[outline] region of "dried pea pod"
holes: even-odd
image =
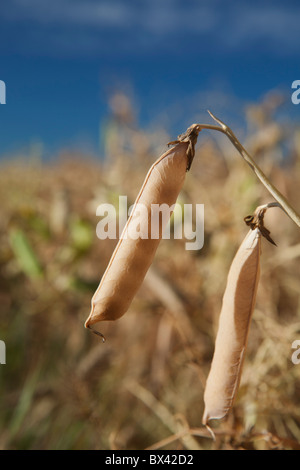
[[[90,314],[85,323],[85,327],[89,328],[97,322],[108,320],[116,320],[126,313],[146,274],[152,262],[161,239],[167,222],[165,218],[159,222],[158,235],[155,239],[151,235],[151,208],[155,205],[166,204],[170,207],[175,204],[179,193],[183,185],[186,172],[189,168],[194,155],[194,146],[200,129],[194,124],[175,141],[170,144],[177,144],[163,154],[152,166],[147,175],[135,202],[134,206],[111,258],[106,270],[92,299],[92,306]],[[138,212],[140,219],[141,234],[136,240],[131,237],[131,230]],[[147,208],[146,212],[139,212],[141,205]]]
[[[260,228],[250,230],[241,245],[230,267],[219,320],[219,325],[215,345],[215,349],[211,367],[207,380],[204,396],[205,407],[202,424],[206,425],[210,419],[220,419],[226,416],[233,404],[239,385],[248,337],[250,323],[255,303],[260,271],[261,237]]]

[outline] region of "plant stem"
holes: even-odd
[[[254,172],[259,179],[280,205],[284,211],[294,222],[300,228],[300,216],[293,208],[284,196],[280,192],[270,181],[243,146],[230,128],[224,123],[219,119],[214,116],[209,110],[208,112],[211,117],[218,123],[220,127],[207,125],[198,124],[199,130],[204,129],[218,130],[226,135],[244,159]]]

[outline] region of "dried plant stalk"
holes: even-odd
[[[251,317],[253,312],[256,296],[260,271],[261,233],[258,227],[248,233],[241,245],[232,263],[229,273],[220,316],[214,354],[210,372],[207,381],[204,395],[205,409],[202,423],[206,425],[210,419],[222,419],[232,407],[238,389],[247,342]]]
[[[274,198],[282,209],[299,228],[300,226],[300,216],[283,195],[271,182],[251,156],[242,145],[231,129],[223,122],[215,116],[208,109],[208,112],[213,119],[219,124],[219,126],[204,124],[194,124],[191,128],[194,135],[204,129],[211,130],[215,130],[222,133],[228,137],[231,142],[261,182]]]
[[[199,133],[202,129],[207,129],[216,130],[225,134],[238,151],[243,158],[253,171],[265,187],[270,193],[274,198],[280,206],[283,211],[294,221],[299,228],[300,226],[300,216],[295,209],[291,206],[289,202],[281,193],[271,182],[251,156],[242,145],[231,129],[223,122],[215,116],[209,110],[208,112],[211,117],[218,123],[220,127],[215,126],[198,124],[199,125],[194,125],[196,131],[197,129]]]
[[[152,262],[167,223],[166,217],[159,220],[158,235],[157,239],[151,236],[151,209],[154,204],[160,205],[167,204],[170,208],[176,201],[185,179],[185,175],[190,166],[194,150],[195,136],[192,126],[188,130],[176,143],[177,145],[163,154],[150,168],[136,201],[134,207],[99,285],[92,299],[92,308],[89,316],[85,323],[86,328],[98,322],[106,320],[115,320],[121,317],[127,311],[147,272]],[[138,212],[140,222],[140,236],[134,240],[130,235]],[[147,208],[147,212],[139,212],[141,205]],[[191,134],[193,138],[189,138],[189,130]]]

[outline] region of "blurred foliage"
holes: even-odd
[[[185,240],[163,240],[148,276],[126,315],[115,323],[99,324],[108,341],[104,344],[82,326],[90,311],[90,301],[109,260],[116,242],[112,240],[99,241],[96,236],[96,209],[99,204],[118,200],[119,195],[127,195],[129,205],[133,203],[150,165],[165,149],[165,143],[177,136],[168,136],[164,131],[148,133],[137,128],[130,104],[123,96],[115,96],[112,102],[112,118],[107,121],[102,137],[107,158],[98,161],[83,155],[65,154],[51,164],[25,158],[1,163],[0,184],[1,217],[0,222],[0,339],[6,342],[7,364],[0,367],[0,449],[136,449],[153,448],[176,449],[300,449],[300,367],[291,362],[292,342],[300,337],[299,229],[278,209],[268,211],[265,222],[278,246],[274,247],[263,240],[262,273],[238,399],[229,418],[215,427],[218,440],[214,443],[201,423],[203,411],[203,389],[211,363],[219,314],[229,266],[238,247],[248,230],[242,220],[258,205],[273,200],[225,139],[203,131],[199,136],[195,160],[180,197],[180,203],[205,204],[205,245],[199,252],[185,250]],[[300,193],[300,129],[293,130],[273,119],[274,111],[281,103],[269,97],[263,104],[250,107],[246,112],[249,132],[244,142],[246,147],[275,184],[299,211]]]

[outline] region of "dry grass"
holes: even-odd
[[[107,158],[104,163],[82,156],[65,155],[50,165],[24,159],[1,164],[0,185],[1,216],[0,223],[0,338],[7,343],[7,365],[0,367],[0,449],[139,449],[152,448],[175,449],[300,449],[300,367],[291,363],[292,342],[300,337],[299,230],[278,208],[268,212],[265,222],[278,246],[274,247],[263,239],[262,272],[239,395],[228,420],[216,428],[217,441],[213,442],[205,428],[201,426],[204,386],[211,362],[219,314],[229,266],[238,247],[248,230],[242,221],[256,206],[270,201],[270,197],[233,148],[221,147],[204,132],[199,136],[195,160],[180,197],[181,202],[205,203],[205,246],[200,252],[186,251],[183,240],[163,240],[153,266],[128,313],[117,322],[100,325],[107,339],[105,345],[82,326],[90,310],[90,300],[111,255],[115,241],[98,241],[95,231],[98,220],[94,211],[99,203],[116,201],[119,194],[128,194],[129,202],[133,202],[148,168],[163,148],[153,146],[156,137],[138,131],[132,132],[123,126],[126,144],[121,143],[111,126],[107,138]],[[247,149],[293,205],[299,208],[300,190],[300,147],[296,139],[288,155],[283,160],[281,148],[286,138],[283,129],[268,115],[258,130],[252,129]],[[281,132],[269,135],[271,125]]]

